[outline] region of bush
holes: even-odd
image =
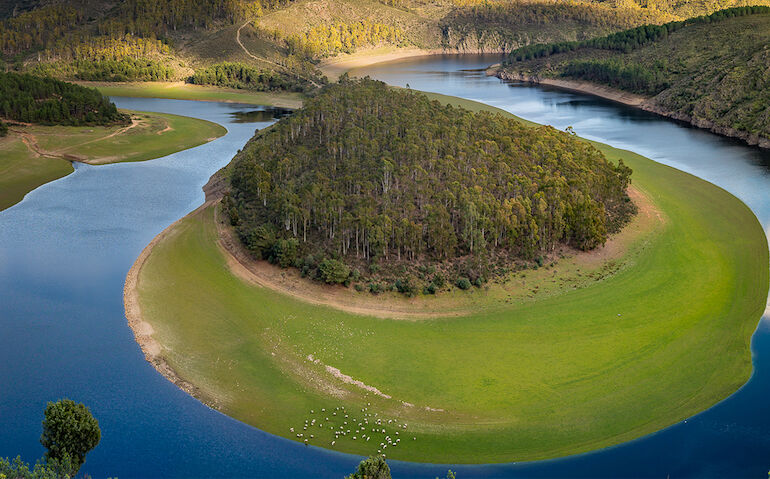
[[[436,294],[436,293],[438,289],[435,284],[431,283],[430,284],[426,286],[423,290],[423,294],[429,295]]]
[[[343,263],[337,260],[329,258],[325,258],[319,265],[319,270],[321,278],[328,284],[339,284],[343,283],[347,280],[351,270]]]
[[[286,268],[295,264],[298,254],[299,244],[298,240],[294,238],[284,240],[280,240],[274,244],[273,253],[277,262],[282,268]]]
[[[369,291],[374,294],[379,294],[383,292],[384,288],[382,284],[378,282],[372,282],[370,283],[369,284]]]
[[[0,121],[0,137],[4,137],[7,136],[8,132],[8,128],[6,124],[4,122]]]
[[[361,283],[356,283],[354,287],[357,292],[363,292],[365,289],[364,285],[360,284]]]
[[[356,471],[352,474],[346,477],[345,479],[391,479],[391,472],[383,456],[379,455],[377,456],[372,456],[362,461],[358,466]]]
[[[445,279],[442,273],[438,272],[433,276],[432,283],[439,289],[444,287],[446,283]]]
[[[40,442],[47,450],[45,457],[47,461],[71,462],[72,476],[74,476],[85,461],[85,455],[99,444],[101,437],[101,432],[97,421],[86,406],[68,399],[63,399],[55,403],[49,402],[45,410],[45,418],[43,422],[43,432],[40,438]]]
[[[417,288],[414,279],[408,276],[396,280],[395,285],[397,291],[409,297],[415,296],[417,293]]]
[[[456,285],[456,286],[462,290],[467,290],[471,287],[471,283],[468,278],[462,277],[457,280]]]
[[[481,277],[479,277],[474,281],[474,285],[479,288],[483,286],[484,282]]]

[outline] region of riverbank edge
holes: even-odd
[[[291,109],[296,109],[302,106],[304,94],[289,92],[259,92],[202,85],[195,85],[179,81],[175,82],[108,82],[76,81],[72,82],[85,87],[95,88],[107,96],[143,98],[169,99],[191,101],[199,101],[220,103],[243,104]],[[214,95],[227,95],[228,97],[219,98]]]
[[[205,405],[216,410],[222,411],[214,400],[190,382],[183,380],[162,356],[162,351],[154,351],[153,346],[159,344],[151,338],[153,328],[142,319],[138,301],[138,278],[144,265],[155,246],[173,234],[175,228],[181,222],[210,207],[215,207],[227,189],[225,172],[226,166],[213,174],[203,188],[205,199],[202,205],[184,216],[162,231],[142,252],[133,265],[130,272],[134,272],[133,283],[129,285],[129,276],[124,287],[124,301],[136,306],[132,311],[134,322],[129,318],[129,307],[126,303],[126,315],[133,333],[146,358],[162,375]],[[710,404],[705,408],[687,417],[691,417],[704,412],[733,395],[744,386],[753,374],[753,364],[750,360],[746,375],[737,387],[720,399]],[[632,437],[602,448],[624,443],[669,427],[674,424],[670,424],[660,429]],[[720,187],[705,180],[700,179],[709,185],[725,192],[737,200],[739,204],[748,209],[745,203]],[[545,456],[530,460],[537,461],[565,457],[563,454],[556,456]],[[447,101],[464,99],[443,95],[439,95]],[[221,246],[221,236],[218,241],[220,252],[226,255],[228,253]],[[755,327],[747,339],[748,346],[754,333]],[[505,463],[509,461],[494,461],[489,464]],[[495,109],[495,107],[479,103],[485,107]],[[483,464],[472,462],[461,462],[465,464]],[[591,449],[577,454],[599,450]],[[669,167],[687,175],[690,175],[675,168]],[[602,143],[591,142],[602,147]],[[646,158],[653,163],[658,163]],[[757,217],[751,212],[752,217]]]
[[[656,103],[653,97],[638,95],[587,81],[566,80],[530,75],[519,72],[507,70],[497,65],[491,65],[487,71],[487,76],[495,76],[504,81],[516,81],[548,86],[595,96],[671,119],[685,123],[693,127],[705,130],[724,137],[741,141],[750,146],[754,146],[764,149],[770,149],[770,139],[736,129],[720,126],[709,120],[694,118],[683,113],[667,110]]]
[[[480,54],[505,54],[504,50],[492,50],[470,49],[457,50],[437,49],[405,48],[380,47],[372,49],[363,49],[350,54],[341,54],[323,61],[317,66],[332,81],[336,81],[341,75],[353,69],[365,67],[377,64],[393,62],[410,58],[449,55]]]
[[[60,157],[51,155],[50,152],[40,149],[37,144],[30,145],[17,130],[10,130],[13,132],[19,134],[20,139],[40,157],[71,164],[71,170],[65,174],[54,177],[49,177],[48,181],[42,181],[38,183],[32,188],[26,191],[22,197],[17,201],[4,207],[0,207],[1,212],[23,201],[26,196],[33,191],[42,186],[70,175],[75,171],[74,164],[77,163],[92,166],[101,166],[127,162],[134,163],[153,160],[203,145],[222,137],[227,134],[227,129],[219,124],[203,119],[167,113],[149,112],[135,110],[119,109],[132,115],[136,114],[170,116],[175,116],[213,125],[222,133],[217,136],[208,138],[204,138],[198,143],[192,144],[163,155],[136,160],[122,160],[101,162],[97,162],[81,159],[75,155],[67,154]],[[135,126],[135,122],[132,118],[132,127]]]

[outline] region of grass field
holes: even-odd
[[[41,185],[67,175],[73,171],[72,161],[100,164],[130,161],[142,161],[161,157],[202,144],[225,134],[227,129],[212,122],[169,114],[132,112],[133,124],[130,128],[97,126],[91,127],[41,126],[13,127],[8,137],[0,139],[0,211],[22,200],[25,194]]]
[[[389,458],[424,462],[483,463],[532,460],[568,455],[623,442],[663,428],[711,406],[739,388],[751,375],[750,337],[765,307],[768,289],[768,254],[765,234],[751,211],[734,196],[700,179],[629,152],[597,144],[613,161],[621,158],[634,169],[634,186],[653,201],[661,217],[628,247],[619,267],[607,276],[579,270],[574,273],[590,280],[577,284],[557,280],[550,293],[499,306],[494,289],[469,292],[479,298],[471,316],[413,321],[377,319],[301,302],[289,296],[245,283],[232,275],[217,244],[213,208],[201,210],[181,221],[152,251],[139,274],[138,290],[143,314],[163,348],[161,354],[181,378],[196,385],[198,397],[226,414],[272,433],[322,447],[359,454],[386,453]],[[559,277],[562,263],[537,271]],[[486,108],[466,101],[435,96],[467,107]],[[531,287],[526,274],[516,279],[523,291]],[[399,445],[380,446],[386,435]],[[355,379],[372,389],[349,384]],[[333,431],[350,431],[337,438]]]
[[[299,108],[302,103],[302,95],[298,93],[281,93],[259,92],[188,84],[180,82],[153,82],[129,83],[76,82],[82,85],[99,89],[104,95],[111,96],[151,98],[161,98],[204,101],[229,102],[289,108]]]
[[[0,139],[0,211],[5,209],[19,202],[29,192],[41,185],[62,177],[75,170],[70,162],[58,159],[40,157],[32,153],[18,136],[12,136]]]

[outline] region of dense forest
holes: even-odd
[[[636,28],[578,44],[558,44],[531,46],[514,51],[500,76],[512,74],[535,78],[564,78],[590,81],[649,97],[643,108],[704,127],[719,133],[743,139],[749,143],[770,147],[770,75],[767,70],[770,63],[770,8],[763,6],[731,8],[705,16],[659,26],[653,25]]]
[[[49,78],[42,78],[27,74],[6,73],[0,72],[0,114],[4,119],[28,123],[71,125],[104,125],[130,122],[129,116],[119,112],[113,103],[95,89],[85,88],[81,86]]]
[[[232,88],[262,91],[273,91],[280,90],[302,92],[312,90],[312,84],[305,80],[285,74],[277,73],[272,71],[259,69],[242,63],[230,62],[224,62],[197,70],[190,79],[190,83],[204,85],[213,85]]]
[[[565,244],[585,250],[604,244],[608,234],[617,231],[636,209],[625,194],[632,172],[622,164],[612,165],[596,148],[572,135],[547,127],[529,128],[512,119],[486,113],[475,113],[431,101],[420,93],[392,88],[370,79],[348,80],[344,76],[338,84],[327,86],[296,113],[257,135],[234,160],[231,179],[232,192],[224,204],[244,244],[256,255],[286,267],[295,266],[310,276],[330,283],[357,282],[376,292],[387,286],[411,294],[423,289],[433,293],[448,281],[462,287],[482,283],[491,276],[535,260]]]
[[[524,61],[582,49],[598,49],[619,51],[628,53],[640,47],[667,37],[670,34],[686,27],[699,24],[708,24],[731,18],[749,15],[770,13],[770,6],[745,6],[743,7],[735,7],[715,12],[709,15],[691,18],[683,21],[675,21],[660,25],[649,24],[615,33],[602,37],[579,41],[530,45],[513,50],[509,57],[509,62]]]

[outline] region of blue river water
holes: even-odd
[[[126,323],[121,297],[125,275],[143,247],[161,230],[203,202],[201,186],[243,146],[256,129],[270,124],[270,115],[241,115],[256,108],[250,106],[168,100],[115,98],[118,107],[174,113],[207,119],[226,126],[229,134],[211,143],[149,162],[77,167],[73,174],[32,191],[22,202],[0,213],[0,457],[20,455],[29,462],[41,456],[40,423],[46,402],[65,396],[86,403],[99,420],[104,439],[89,455],[82,471],[97,478],[206,477],[342,477],[352,471],[360,458],[304,445],[268,434],[207,408],[163,378],[144,359]],[[393,84],[465,97],[503,108],[525,118],[560,128],[572,126],[580,135],[633,150],[706,179],[734,193],[752,208],[767,232],[770,221],[770,154],[633,109],[582,95],[522,85],[509,85],[476,71],[497,59],[479,56],[441,56],[378,65],[354,73],[367,74]],[[395,478],[442,478],[450,466],[460,478],[487,477],[765,477],[770,466],[770,320],[759,321],[753,341],[754,375],[740,391],[711,409],[670,428],[623,445],[564,459],[517,464],[457,466],[391,462]],[[248,117],[261,121],[256,123],[242,122]]]

